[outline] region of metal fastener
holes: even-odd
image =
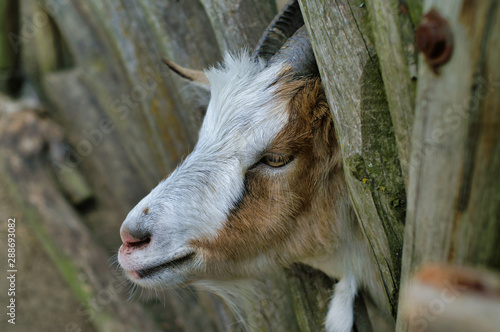
[[[439,14],[434,8],[424,15],[416,30],[416,42],[418,49],[422,52],[425,57],[426,61],[435,73],[438,74],[438,68],[450,60],[453,50],[453,35],[450,27],[446,19]]]

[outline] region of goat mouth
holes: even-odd
[[[190,260],[195,256],[195,252],[191,252],[180,257],[176,258],[155,266],[144,269],[138,270],[137,273],[139,277],[140,278],[144,279],[152,276],[165,269],[178,267],[183,264]]]

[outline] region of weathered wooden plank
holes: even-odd
[[[414,23],[411,19],[410,9],[415,10],[413,6],[409,7],[406,3],[395,0],[386,1],[382,0],[367,1],[367,4],[376,48],[380,63],[381,72],[385,87],[398,147],[398,154],[406,185],[408,184],[408,174],[411,145],[411,134],[413,126],[413,122],[417,73],[417,52],[414,39]],[[416,0],[411,3],[417,5],[422,1]]]
[[[472,2],[468,1],[429,1],[424,2],[424,13],[433,8],[448,22],[453,36],[454,49],[450,61],[434,72],[422,57],[420,66],[409,184],[409,201],[403,260],[401,299],[405,299],[411,277],[424,264],[431,262],[444,262],[464,265],[500,267],[499,245],[500,223],[500,179],[495,175],[500,167],[500,68],[498,64],[500,20],[500,7],[497,1]],[[399,316],[398,321],[398,331],[409,331],[415,319],[426,318],[421,316],[413,317],[413,321]]]
[[[405,196],[404,183],[400,168],[384,86],[379,72],[377,59],[365,6],[362,1],[329,1],[321,2],[302,0],[300,3],[311,39],[325,89],[334,120],[337,136],[340,143],[346,177],[352,202],[361,225],[373,251],[374,257],[380,269],[380,276],[386,288],[387,306],[394,313],[396,312],[399,281],[399,274],[405,212]]]

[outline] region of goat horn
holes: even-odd
[[[267,63],[285,43],[304,23],[298,2],[296,0],[292,0],[286,4],[281,12],[277,14],[264,33],[257,46],[252,56],[255,58],[263,58]]]
[[[183,78],[203,86],[209,86],[210,84],[208,79],[206,75],[203,71],[195,70],[183,67],[166,58],[163,58],[162,61],[165,64],[174,72]]]
[[[278,62],[284,62],[292,66],[294,76],[319,76],[319,71],[316,62],[311,43],[305,25],[298,30],[271,59],[269,63],[270,64]]]

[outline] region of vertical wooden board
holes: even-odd
[[[299,264],[295,264],[288,269],[275,271],[261,279],[262,287],[257,301],[247,308],[252,331],[298,331],[303,332],[324,331],[324,321],[332,291],[332,281],[326,275],[307,266]]]
[[[433,7],[449,23],[453,36],[454,49],[451,59],[434,73],[422,57],[420,65],[410,178],[408,215],[403,260],[401,297],[404,298],[412,276],[422,265],[432,262],[451,263],[462,265],[487,266],[498,269],[500,265],[499,251],[500,217],[500,184],[498,177],[492,176],[500,167],[500,104],[499,92],[500,84],[500,68],[496,59],[499,52],[499,28],[500,7],[497,1],[485,1],[474,4],[468,1],[425,1],[424,14]],[[419,319],[429,319],[418,314],[410,319],[399,313],[397,331],[408,331],[414,329]]]
[[[403,177],[401,173],[388,106],[382,81],[378,68],[378,63],[366,9],[363,1],[334,1],[318,2],[305,0],[300,2],[334,120],[337,136],[340,143],[346,177],[352,202],[362,228],[372,249],[375,260],[379,268],[380,277],[384,282],[387,307],[395,314],[397,307],[400,263],[406,203]]]
[[[189,139],[185,132],[180,117],[175,111],[174,106],[175,100],[165,86],[165,75],[168,71],[160,63],[161,54],[149,51],[144,42],[150,47],[158,42],[149,38],[148,27],[141,20],[142,11],[137,8],[130,8],[108,1],[105,5],[97,1],[85,3],[73,3],[59,6],[54,18],[75,60],[75,65],[79,70],[83,81],[91,88],[92,96],[102,109],[102,117],[107,116],[114,122],[130,158],[140,172],[145,171],[143,180],[151,186],[160,178],[165,169],[172,168],[187,149]],[[165,126],[171,128],[168,135],[162,135],[159,130]],[[64,109],[60,113],[64,116],[71,118],[71,110]],[[132,32],[142,32],[144,41],[138,42],[139,37]],[[166,106],[161,109],[162,115],[157,107]],[[76,123],[76,133],[80,129]]]
[[[415,9],[400,1],[375,0],[366,2],[371,20],[375,44],[380,61],[381,72],[386,90],[396,137],[398,145],[398,152],[406,184],[408,180],[408,174],[414,111],[416,82],[417,76],[417,51],[414,39],[414,29],[415,25],[412,21],[410,11]],[[419,0],[411,1],[416,4]]]
[[[288,277],[288,282],[295,310],[295,315],[301,332],[307,332],[324,331],[324,322],[333,290],[333,281],[329,279],[326,275],[320,273],[306,266],[296,264],[291,267]],[[309,295],[307,299],[304,294]]]

